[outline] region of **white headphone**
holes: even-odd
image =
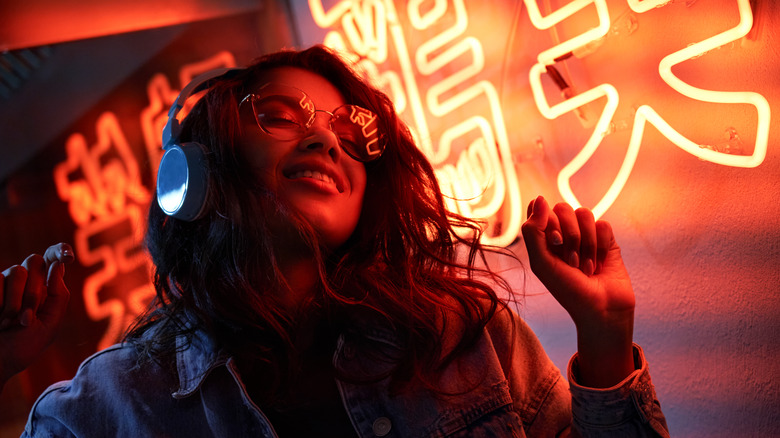
[[[244,69],[234,68],[221,68],[204,73],[196,77],[186,86],[182,90],[168,112],[168,120],[163,130],[162,143],[164,153],[159,165],[156,185],[157,201],[164,214],[187,221],[193,221],[201,217],[205,210],[209,179],[205,154],[207,150],[205,146],[197,142],[179,143],[181,127],[176,117],[190,96],[207,88],[211,80],[225,76],[230,76]]]

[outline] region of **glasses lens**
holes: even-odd
[[[380,138],[376,115],[369,110],[355,105],[344,105],[335,110],[332,122],[332,126],[340,141],[343,149],[356,160],[366,162],[379,158],[384,149],[384,145]]]
[[[269,94],[253,95],[252,100],[253,111],[258,123],[262,129],[278,138],[285,140],[295,139],[302,135],[308,128],[308,124],[312,117],[313,107],[307,97],[300,91],[298,96],[285,94]]]

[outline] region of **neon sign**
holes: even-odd
[[[493,83],[480,78],[485,66],[485,57],[481,40],[467,34],[468,16],[463,0],[426,2],[413,0],[407,3],[406,17],[414,30],[429,33],[438,32],[416,47],[411,47],[403,32],[398,13],[392,1],[339,1],[326,10],[321,0],[309,0],[309,7],[315,23],[325,29],[333,28],[325,35],[324,44],[346,53],[356,54],[357,65],[386,90],[394,101],[399,114],[408,110],[411,114],[410,126],[418,145],[433,164],[450,209],[464,215],[489,221],[484,240],[488,243],[507,246],[517,237],[521,223],[521,199],[499,96]],[[468,113],[465,117],[438,130],[438,142],[431,135],[431,122],[455,116],[456,110]],[[400,71],[386,70],[380,72],[379,65],[387,61],[391,44],[395,51]],[[469,108],[477,102],[487,107],[486,114],[475,112],[468,114]],[[447,27],[444,17],[455,18]],[[430,82],[424,90],[423,78]]]
[[[727,166],[744,167],[755,167],[761,164],[765,158],[768,141],[770,110],[767,100],[759,94],[751,92],[732,92],[705,90],[691,86],[671,72],[674,66],[743,37],[752,29],[752,12],[748,0],[738,0],[740,20],[735,27],[666,56],[660,62],[658,67],[661,78],[674,90],[692,99],[714,103],[740,103],[754,106],[758,114],[756,141],[752,155],[734,155],[706,148],[682,135],[667,122],[650,105],[642,105],[635,112],[632,131],[626,155],[614,180],[602,198],[591,208],[598,219],[611,206],[623,188],[634,165],[642,141],[645,125],[650,123],[675,145],[700,159]],[[542,89],[541,77],[547,70],[545,66],[553,64],[555,59],[578,47],[592,43],[605,36],[610,26],[610,20],[606,10],[605,0],[577,1],[567,4],[565,14],[563,8],[545,17],[538,16],[538,7],[533,0],[525,0],[533,25],[542,30],[559,23],[577,11],[591,4],[598,10],[599,26],[539,54],[538,61],[530,70],[529,77],[534,98],[540,112],[549,119],[554,119],[603,97],[607,102],[597,122],[593,133],[582,149],[560,172],[557,179],[558,189],[565,200],[576,207],[582,206],[571,188],[570,181],[573,175],[585,165],[608,133],[619,101],[619,94],[616,88],[610,84],[601,84],[553,106],[549,105]],[[640,13],[668,4],[669,0],[628,0],[631,10]]]
[[[492,83],[479,78],[485,67],[484,47],[492,41],[469,34],[469,19],[463,0],[435,1],[409,0],[406,4],[404,17],[410,28],[404,30],[393,0],[345,0],[333,2],[326,10],[321,0],[309,0],[309,9],[316,25],[327,30],[323,43],[348,54],[393,98],[398,112],[410,114],[410,123],[420,147],[435,166],[443,191],[451,198],[448,207],[464,215],[484,219],[501,212],[504,227],[487,239],[489,243],[507,244],[515,238],[522,213],[516,173],[509,158],[511,153],[499,98]],[[647,124],[652,125],[676,146],[703,160],[726,166],[755,167],[763,162],[767,150],[770,110],[767,100],[758,93],[708,90],[691,86],[671,71],[675,66],[744,37],[752,27],[752,12],[748,0],[737,0],[740,22],[734,27],[667,55],[659,62],[658,71],[663,81],[677,93],[699,102],[752,105],[758,114],[756,141],[750,156],[703,146],[684,136],[649,105],[640,105],[633,114],[631,135],[626,154],[615,177],[599,201],[590,207],[598,218],[608,210],[622,190],[634,166]],[[590,137],[575,157],[557,173],[557,188],[564,200],[577,207],[582,205],[572,189],[570,180],[591,158],[616,123],[615,116],[621,96],[614,84],[602,83],[576,95],[567,94],[562,102],[551,104],[543,92],[542,79],[550,66],[572,54],[581,55],[604,39],[616,23],[610,16],[606,0],[572,0],[553,11],[543,14],[536,0],[523,0],[531,26],[539,30],[554,29],[584,11],[595,17],[594,24],[569,38],[539,52],[528,73],[531,92],[538,111],[550,120],[571,112],[580,113],[588,103],[606,100]],[[444,117],[478,98],[485,98],[489,103],[487,111],[469,116],[454,124],[432,129],[432,120]],[[638,14],[666,6],[671,0],[627,0],[628,9]],[[419,42],[403,37],[411,30],[425,31],[425,41]],[[452,145],[470,135],[476,138],[468,146],[457,151]],[[391,45],[395,50],[397,68],[378,67],[388,62]],[[470,65],[457,64],[468,56]],[[436,81],[426,87],[425,80]]]
[[[68,203],[69,213],[76,226],[74,234],[74,248],[80,264],[89,267],[97,266],[98,270],[85,279],[82,294],[87,316],[94,321],[108,320],[108,326],[98,342],[98,349],[104,349],[118,340],[128,323],[146,307],[154,292],[151,282],[151,263],[142,247],[146,214],[153,195],[143,185],[139,164],[115,114],[108,111],[101,114],[95,125],[97,140],[91,147],[82,133],[72,134],[66,141],[66,159],[55,167],[53,175],[59,198]],[[178,95],[163,74],[155,74],[147,84],[149,103],[141,112],[140,117],[146,150],[151,164],[152,185],[161,154],[161,132],[167,118],[167,111]],[[228,52],[222,52],[203,61],[183,66],[178,73],[182,87],[198,74],[215,68],[235,66],[234,57]],[[128,288],[125,279],[140,270],[142,281],[134,287]]]

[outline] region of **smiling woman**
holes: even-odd
[[[514,292],[496,272],[478,266],[488,252],[502,252],[480,244],[480,224],[446,210],[433,169],[395,113],[390,100],[358,77],[338,56],[320,46],[303,51],[285,51],[265,56],[251,66],[211,80],[208,91],[187,116],[174,140],[200,145],[205,183],[203,210],[190,221],[167,215],[155,204],[149,211],[147,244],[155,265],[156,303],[128,332],[124,342],[86,359],[73,380],[53,385],[41,396],[30,415],[25,436],[458,436],[669,436],[641,348],[632,343],[634,294],[609,224],[594,219],[590,211],[560,204],[551,209],[541,196],[532,202],[523,232],[532,269],[571,316],[577,328],[579,350],[570,363],[567,383],[530,330],[493,288]],[[5,379],[26,364],[28,354],[52,336],[51,315],[64,311],[61,268],[50,270],[51,290],[44,288],[44,266],[60,266],[55,258],[32,257],[25,267],[6,270],[0,336],[0,377]],[[24,302],[25,295],[45,304],[37,320]],[[458,245],[466,248],[468,258],[459,258]],[[47,328],[33,333],[19,326]]]

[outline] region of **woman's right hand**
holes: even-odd
[[[69,244],[59,243],[48,248],[43,256],[36,254],[29,255],[21,265],[15,265],[3,271],[0,275],[0,387],[15,374],[27,368],[52,341],[64,318],[70,294],[63,280],[64,264],[74,261],[74,253]]]
[[[529,217],[522,229],[532,271],[570,315],[577,329],[579,376],[579,384],[591,387],[612,387],[634,371],[633,349],[632,345],[635,302],[635,294],[611,227],[608,222],[595,220],[592,212],[585,208],[575,209],[562,202],[551,208],[541,195],[529,205]]]

